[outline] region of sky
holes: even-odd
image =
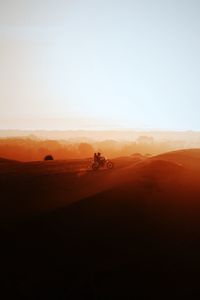
[[[171,130],[200,130],[200,81],[200,2],[196,0],[49,0],[0,0],[0,129],[58,129],[62,130],[75,129],[148,129]]]

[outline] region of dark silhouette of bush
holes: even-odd
[[[44,158],[45,162],[46,161],[54,160],[53,156],[51,155],[46,155]]]

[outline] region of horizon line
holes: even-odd
[[[85,132],[83,131],[94,132],[100,132],[119,131],[123,132],[134,131],[138,132],[140,131],[153,132],[151,131],[168,132],[200,132],[200,130],[194,129],[166,129],[160,128],[162,129],[154,128],[149,128],[151,129],[143,128],[121,128],[103,129],[89,129],[85,128],[75,129],[42,129],[44,128],[36,129],[19,129],[15,128],[7,129],[1,129],[0,127],[0,131],[14,131],[33,132],[38,132],[43,131],[50,132],[54,131],[59,132],[76,132],[80,131]]]

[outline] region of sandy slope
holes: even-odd
[[[12,182],[14,190],[17,178],[26,175],[23,184],[26,190],[21,198],[29,201],[23,208],[24,213],[29,213],[29,205],[35,209],[34,214],[41,210],[38,203],[42,202],[43,215],[24,222],[4,233],[5,242],[3,249],[6,253],[2,262],[2,270],[7,276],[5,281],[6,287],[12,285],[11,295],[18,293],[22,299],[41,299],[53,297],[59,299],[148,299],[152,297],[156,299],[198,299],[200,295],[199,281],[200,269],[199,251],[200,225],[200,187],[199,183],[200,167],[200,150],[189,150],[163,154],[157,157],[135,161],[130,158],[121,158],[115,161],[115,169],[111,171],[87,172],[77,162],[77,169],[66,171],[68,167],[72,167],[73,162],[56,162],[49,164],[37,163],[31,172],[33,164],[28,164],[15,174],[6,175]],[[65,188],[66,182],[70,183],[71,190]],[[36,206],[32,205],[35,199],[39,199]],[[57,205],[59,199],[63,206]],[[48,213],[49,207],[54,211]],[[21,201],[17,196],[17,204]],[[34,189],[31,184],[34,180]]]
[[[114,170],[109,170],[103,169],[97,172],[94,172],[88,169],[88,160],[75,160],[61,161],[39,162],[20,163],[4,162],[0,169],[1,210],[0,211],[1,221],[5,220],[25,217],[54,209],[61,206],[65,206],[72,202],[76,201],[104,190],[116,185],[127,178],[122,176],[123,170],[138,163],[138,161],[133,158],[121,158],[114,160],[115,166]]]
[[[6,167],[8,164],[20,164],[20,162],[15,160],[5,159],[7,158],[1,158],[0,156],[0,164],[2,168],[5,164]]]
[[[181,150],[165,153],[154,157],[151,159],[160,159],[169,161],[174,162],[178,164],[180,164],[186,167],[194,170],[195,169],[199,169],[200,167],[199,160],[200,162],[200,150],[198,149],[188,149],[186,150]]]
[[[74,160],[62,161],[22,163],[9,161],[5,160],[0,169],[1,211],[0,209],[1,220],[11,220],[38,214],[56,209],[56,208],[66,206],[73,202],[125,184],[139,183],[146,192],[162,185],[166,185],[166,189],[175,185],[186,186],[193,192],[198,188],[199,163],[200,151],[196,150],[183,150],[164,154],[153,158],[136,157],[122,157],[114,160],[115,166],[113,170],[109,170],[103,169],[96,172],[87,169],[88,164],[88,160]]]

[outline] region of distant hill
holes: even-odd
[[[141,136],[144,137],[148,136],[158,140],[170,140],[172,141],[177,140],[182,141],[184,140],[193,143],[197,143],[200,139],[200,132],[194,131],[175,131],[153,130],[126,129],[128,130],[0,130],[0,137],[28,137],[32,138],[57,139],[74,139],[81,140],[85,139],[106,140],[110,139],[123,140],[134,140]]]

